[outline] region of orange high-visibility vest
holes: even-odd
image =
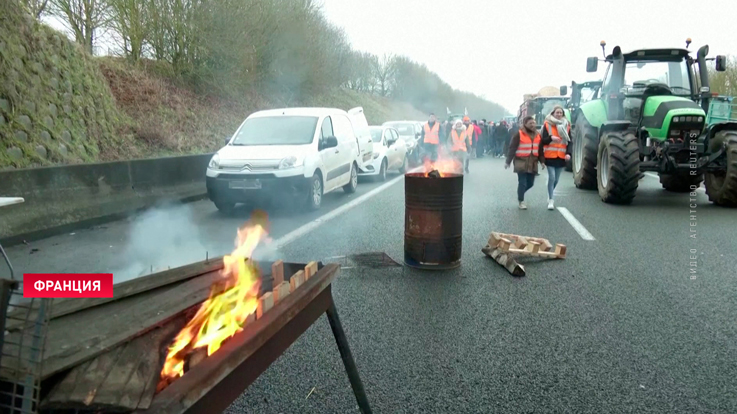
[[[424,143],[433,144],[439,144],[439,129],[440,125],[436,121],[432,128],[429,127],[429,122],[424,125],[424,133],[425,131],[424,139]]]
[[[473,138],[475,130],[474,126],[472,123],[468,123],[470,124],[466,125],[466,135],[471,142],[474,143]]]
[[[544,154],[545,158],[550,159],[560,158],[561,159],[565,159],[567,145],[562,142],[558,143],[552,142],[544,147]],[[557,125],[550,125],[547,121],[544,124],[544,125],[551,137],[556,137],[560,138]],[[570,135],[570,124],[567,129]]]
[[[452,145],[451,151],[455,152],[456,151],[461,151],[466,152],[467,150],[466,145],[466,141],[468,137],[468,129],[458,134],[457,130],[454,129],[451,131]]]
[[[541,136],[538,132],[533,141],[528,134],[523,130],[519,131],[520,136],[520,140],[519,145],[514,156],[524,158],[531,156],[536,157],[538,156],[539,144],[541,140]]]

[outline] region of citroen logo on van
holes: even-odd
[[[246,170],[251,171],[252,168],[250,163],[249,165],[248,163],[244,165],[243,169]]]

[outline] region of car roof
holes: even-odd
[[[255,112],[250,115],[249,118],[254,117],[267,117],[283,115],[286,116],[326,116],[336,114],[340,114],[349,115],[346,111],[337,108],[315,107],[299,107],[297,108],[284,108],[265,110]]]

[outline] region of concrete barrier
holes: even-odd
[[[175,200],[187,201],[206,197],[205,176],[206,168],[212,154],[197,155],[90,164],[85,164],[5,171],[0,172],[0,196],[25,198],[25,203],[0,209],[0,239],[5,246],[45,237],[72,229],[120,218],[162,202]]]

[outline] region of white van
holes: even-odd
[[[360,170],[365,173],[374,171],[373,158],[373,141],[369,126],[362,107],[357,107],[349,110],[348,112],[352,119],[354,130],[358,140],[359,150],[361,156],[358,165]]]
[[[216,152],[209,163],[206,174],[206,182],[209,199],[222,211],[230,211],[238,203],[247,203],[261,196],[296,197],[298,201],[312,211],[320,208],[323,195],[342,187],[346,193],[356,192],[359,165],[364,164],[354,126],[356,117],[343,110],[330,108],[287,108],[255,112],[247,117],[223,148]]]

